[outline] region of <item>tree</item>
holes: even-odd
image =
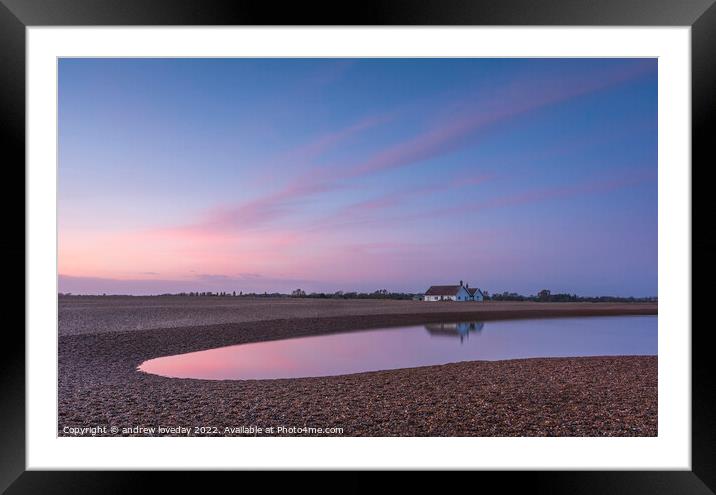
[[[543,302],[551,300],[550,299],[551,291],[546,289],[544,289],[538,292],[538,300]]]

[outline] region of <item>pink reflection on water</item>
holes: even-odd
[[[547,357],[622,355],[654,355],[657,351],[657,318],[653,316],[632,316],[626,317],[572,318],[492,322],[485,324],[476,322],[443,324],[353,332],[237,345],[147,360],[138,368],[142,371],[167,377],[209,379],[265,379],[327,376],[443,364],[469,360],[490,360]]]

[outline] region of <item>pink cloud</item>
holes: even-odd
[[[259,226],[289,213],[294,206],[301,200],[319,194],[335,190],[342,186],[329,183],[308,183],[302,184],[294,183],[276,192],[249,202],[236,206],[220,207],[209,212],[197,227],[201,229],[215,230],[222,230],[226,228],[244,229]]]
[[[386,211],[411,199],[418,199],[438,193],[469,186],[478,186],[496,178],[497,174],[490,172],[476,174],[471,172],[466,174],[460,174],[444,184],[433,184],[408,188],[391,192],[379,197],[357,202],[349,205],[332,214],[328,215],[311,226],[306,230],[326,230],[342,228],[364,224],[380,224],[389,225],[393,223],[392,218],[400,219],[406,216],[391,217],[386,215]]]
[[[345,176],[350,177],[368,174],[405,166],[432,158],[455,150],[465,145],[467,137],[472,137],[477,131],[529,112],[579,96],[611,87],[646,74],[654,66],[650,63],[617,70],[609,74],[581,74],[571,78],[517,81],[492,97],[483,107],[475,108],[471,98],[461,105],[465,110],[456,109],[454,114],[425,132],[381,152],[364,162],[349,169]]]
[[[484,184],[484,183],[494,179],[497,174],[490,172],[488,173],[466,174],[456,178],[450,183],[452,187],[457,187],[474,186]]]
[[[316,158],[365,131],[388,122],[395,116],[391,113],[378,115],[368,116],[340,130],[326,133],[307,143],[282,154],[276,161],[282,161],[287,159],[305,162],[312,160]]]
[[[579,74],[571,78],[519,81],[505,88],[489,100],[486,108],[472,108],[471,100],[463,104],[464,110],[457,110],[453,118],[439,123],[427,131],[378,153],[366,161],[343,171],[334,167],[328,170],[315,169],[293,181],[279,191],[240,205],[219,207],[206,213],[200,221],[185,228],[195,231],[217,232],[258,227],[292,213],[300,200],[323,193],[338,189],[342,180],[408,165],[452,151],[466,144],[466,138],[491,125],[543,107],[585,94],[607,88],[642,75],[652,68],[652,63],[615,71],[609,74]],[[295,151],[300,156],[305,158],[316,157],[356,134],[391,119],[387,114],[364,119],[342,130],[325,135]],[[363,210],[389,207],[397,203],[397,198],[384,197],[356,206]],[[463,179],[462,185],[482,183],[490,177],[482,175]]]
[[[314,168],[311,172],[295,179],[278,191],[239,205],[226,205],[217,207],[205,213],[198,222],[174,230],[187,230],[206,233],[259,227],[291,213],[300,201],[306,198],[345,187],[329,179],[321,179],[320,170]],[[285,154],[275,161],[295,160],[301,162],[306,162],[316,158],[362,132],[387,122],[395,116],[391,112],[364,118],[341,130],[325,134],[310,142]],[[275,181],[275,173],[265,177],[266,181]]]
[[[362,208],[352,209],[353,214],[347,211],[331,217],[316,225],[314,229],[334,229],[364,225],[369,225],[373,228],[380,227],[388,228],[412,221],[443,217],[468,212],[472,216],[478,211],[567,198],[587,194],[603,193],[638,184],[653,178],[653,173],[649,170],[642,170],[627,176],[617,177],[601,180],[596,180],[567,186],[548,188],[540,188],[504,196],[481,202],[477,201],[464,203],[421,212],[393,215],[388,215],[385,211],[381,211],[379,215],[365,214]],[[473,177],[474,182],[481,183],[494,177],[492,174],[479,174]],[[453,186],[470,185],[471,180],[456,180],[452,181]],[[392,206],[386,197],[385,204],[381,205],[379,200],[374,202],[375,208]]]
[[[486,201],[458,205],[454,207],[443,208],[420,214],[419,217],[432,216],[442,216],[448,214],[468,211],[472,213],[481,210],[527,204],[571,197],[587,194],[603,193],[641,183],[652,178],[654,173],[650,170],[642,170],[628,176],[618,177],[602,180],[595,180],[573,185],[550,188],[541,188],[496,198]]]
[[[323,155],[356,137],[366,131],[391,121],[396,115],[395,111],[381,114],[367,116],[342,129],[325,133],[301,145],[280,153],[266,164],[265,168],[273,172],[263,174],[255,179],[257,184],[273,184],[277,177],[273,171],[278,167],[285,169],[287,164],[294,166],[304,166],[312,163]],[[299,177],[296,181],[304,181],[318,177],[324,172],[319,167],[313,167],[309,172]]]
[[[313,90],[330,85],[338,81],[344,77],[348,70],[356,64],[356,59],[344,59],[342,60],[338,60],[329,65],[324,65],[310,77],[307,80],[309,87]]]
[[[482,209],[509,206],[564,198],[576,196],[584,194],[592,194],[611,191],[643,182],[651,177],[651,171],[647,172],[640,172],[628,177],[621,177],[604,180],[596,180],[575,185],[552,188],[541,189],[504,197],[478,205],[477,209]]]

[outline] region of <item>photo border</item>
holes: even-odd
[[[606,25],[679,25],[692,26],[692,163],[706,163],[710,149],[709,124],[714,124],[716,103],[716,8],[713,0],[682,2],[678,0],[631,0],[592,2],[585,0],[553,0],[546,6],[523,0],[495,2],[425,1],[410,6],[398,1],[362,2],[359,9],[332,12],[316,5],[297,4],[276,10],[271,4],[158,0],[150,3],[134,0],[114,1],[94,0],[0,0],[0,59],[2,132],[11,158],[6,164],[19,164],[6,169],[19,174],[25,159],[25,30],[27,26],[138,25],[515,25],[601,26]],[[709,398],[716,387],[713,360],[709,355],[705,332],[692,332],[692,471],[519,473],[481,473],[485,476],[498,476],[501,487],[524,483],[532,489],[547,488],[554,493],[603,493],[610,490],[656,493],[711,493],[716,484],[716,411]],[[1,414],[3,429],[0,451],[0,488],[11,486],[8,493],[42,492],[59,493],[106,489],[111,486],[129,489],[140,486],[154,474],[25,471],[25,342],[18,329],[8,325],[6,346],[2,346],[3,369],[0,378],[3,394]],[[694,258],[708,260],[699,272],[703,278],[713,273],[713,245],[701,236],[694,244]],[[173,473],[170,479],[189,488],[189,473]],[[696,208],[692,191],[692,211],[709,211]],[[693,298],[704,298],[704,294],[694,290]],[[13,211],[7,194],[7,212]]]

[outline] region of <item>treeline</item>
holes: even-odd
[[[74,296],[79,297],[105,297],[109,296],[120,297],[174,297],[178,296],[195,297],[289,297],[285,294],[275,293],[260,293],[262,294],[251,293],[223,292],[211,292],[207,291],[201,292],[195,292],[163,293],[158,294],[144,295],[122,294],[108,294],[74,294],[70,292],[65,293],[61,292],[57,293],[61,297],[70,297]]]
[[[385,299],[406,300],[422,298],[421,294],[410,293],[390,292],[385,289],[378,290],[373,292],[351,292],[337,291],[332,293],[322,292],[315,292],[307,293],[300,289],[296,289],[290,294],[275,292],[262,292],[264,293],[236,291],[224,292],[199,291],[195,292],[163,293],[154,295],[153,297],[232,297],[255,298],[296,298],[335,299]],[[89,297],[104,297],[108,294],[96,295],[86,295],[59,292],[59,297],[70,297],[74,296]],[[112,296],[127,297],[142,297],[129,295],[112,294]]]
[[[389,292],[384,289],[369,293],[363,292],[347,292],[339,291],[332,293],[315,292],[311,293],[296,294],[295,290],[291,297],[300,297],[322,299],[382,299],[403,300],[422,299],[422,295],[413,293]]]
[[[399,293],[384,291],[377,291],[369,293],[359,292],[349,292],[339,291],[331,293],[319,292],[306,293],[300,289],[289,294],[276,292],[264,292],[262,293],[237,291],[227,292],[216,292],[206,291],[170,293],[164,293],[152,295],[151,297],[232,297],[255,298],[289,298],[294,297],[324,299],[391,299],[404,300],[418,298],[422,298],[422,295],[410,293]],[[107,294],[95,295],[90,295],[67,293],[57,293],[61,297],[104,297],[108,296]],[[129,294],[112,294],[109,296],[120,297],[142,297]]]
[[[529,295],[527,296],[512,292],[506,292],[489,295],[485,292],[485,300],[502,301],[520,301],[543,302],[658,302],[658,297],[630,297],[608,296],[579,296],[575,294],[563,293],[557,293],[553,294],[548,290],[542,290],[536,295]]]

